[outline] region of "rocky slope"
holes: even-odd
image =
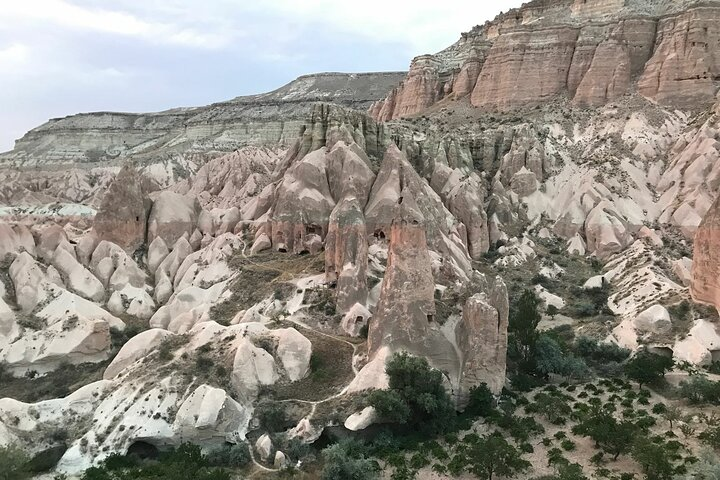
[[[544,330],[567,325],[574,332],[636,350],[643,346],[704,368],[720,357],[717,313],[702,304],[720,307],[717,247],[720,111],[715,63],[717,55],[716,2],[545,0],[532,2],[464,35],[460,42],[437,55],[417,58],[406,79],[390,92],[402,75],[306,76],[276,92],[202,108],[135,117],[132,127],[110,114],[71,117],[37,128],[4,157],[0,245],[0,365],[14,381],[68,369],[68,364],[89,365],[102,373],[102,380],[76,378],[77,391],[63,399],[0,399],[0,445],[15,442],[36,453],[58,445],[52,432],[65,427],[68,442],[57,468],[72,475],[114,452],[126,452],[140,442],[162,448],[189,440],[206,446],[252,440],[263,468],[274,468],[272,452],[293,439],[312,444],[328,426],[361,431],[376,420],[361,398],[369,389],[386,387],[385,362],[396,351],[410,351],[440,370],[457,407],[465,406],[470,388],[484,382],[497,394],[505,386],[509,308],[524,288],[533,288],[542,304]],[[293,405],[291,419],[278,436],[258,423],[258,409],[266,405]],[[88,147],[108,149],[126,141],[134,145],[86,165]],[[377,121],[362,111],[389,92],[389,97],[369,109]],[[313,375],[319,361],[332,375]],[[36,164],[37,172],[17,167]]]

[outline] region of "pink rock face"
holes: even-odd
[[[414,59],[407,77],[398,87],[391,92],[386,100],[370,108],[375,110],[374,117],[381,122],[410,115],[423,111],[439,100],[443,92],[438,73],[438,67],[434,58],[428,54]]]
[[[434,294],[435,286],[425,234],[424,219],[412,195],[404,190],[396,203],[390,234],[388,261],[376,312],[370,324],[368,340],[370,358],[386,347],[393,352],[403,350],[415,355],[427,358],[433,367],[449,373],[451,379],[456,380],[459,370],[459,360],[453,346],[440,331],[440,325],[434,320],[435,312]]]
[[[471,94],[476,84],[481,71],[484,60],[485,59],[479,56],[465,61],[453,83],[452,92],[456,98],[461,98]]]
[[[326,279],[330,282],[337,282],[336,291],[336,309],[342,313],[346,313],[357,303],[364,305],[367,299],[367,280],[368,246],[364,218],[361,206],[356,198],[346,198],[337,204],[330,217],[329,229],[325,244],[325,259]]]
[[[693,249],[691,291],[693,299],[699,302],[711,304],[720,310],[720,257],[717,252],[720,247],[720,197],[706,214],[695,234]]]
[[[148,216],[151,204],[143,190],[141,177],[133,167],[125,166],[118,174],[105,195],[99,210],[94,219],[93,228],[99,242],[105,240],[118,245],[128,252],[133,252],[145,242]]]
[[[271,222],[272,228],[271,238],[273,247],[277,250],[298,253],[309,251],[307,240],[310,235],[318,235],[323,240],[327,233],[330,214],[335,206],[328,183],[326,149],[322,148],[314,151],[291,165],[286,172],[277,190]]]
[[[682,9],[672,4],[633,6],[645,12],[633,13],[626,0],[579,0],[575,1],[534,1],[500,16],[493,21],[466,34],[456,44],[437,54],[418,57],[413,63],[407,78],[383,100],[374,104],[369,113],[377,120],[384,121],[418,114],[446,97],[458,99],[469,95],[472,105],[487,110],[505,111],[536,106],[552,98],[566,95],[578,105],[601,106],[634,90],[660,104],[685,108],[705,107],[713,101],[720,77],[720,58],[714,52],[720,39],[720,6],[705,6]]]
[[[629,90],[631,80],[630,49],[621,39],[612,38],[602,42],[596,49],[590,67],[579,85],[574,98],[575,103],[581,105],[597,106],[602,105],[623,95]]]
[[[647,65],[638,85],[639,93],[660,103],[692,108],[699,105],[712,103],[717,92],[717,81],[720,77],[720,57],[716,54],[720,36],[720,8],[714,7],[692,9],[685,13],[660,20],[658,25],[657,44],[654,55]]]
[[[578,36],[578,30],[570,27],[557,27],[537,31],[529,28],[503,34],[496,41],[489,53],[471,96],[471,103],[477,107],[499,110],[506,110],[518,107],[534,106],[565,91],[567,87],[567,79]]]
[[[460,386],[458,394],[460,403],[464,403],[471,388],[485,382],[493,393],[499,394],[505,383],[506,367],[508,314],[509,310],[507,289],[503,281],[498,277],[488,282],[482,276],[485,292],[470,297],[464,305],[462,320],[456,327],[457,344],[462,353],[462,368]]]

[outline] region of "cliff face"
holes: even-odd
[[[203,107],[175,109],[159,113],[139,114],[104,112],[81,114],[52,120],[30,131],[16,142],[14,150],[0,155],[0,163],[27,166],[55,164],[88,164],[92,166],[102,163],[119,162],[130,156],[142,163],[154,162],[161,158],[213,151],[226,152],[250,145],[287,145],[293,143],[317,102],[326,102],[353,109],[365,110],[375,101],[381,98],[404,76],[404,72],[352,74],[330,73],[303,76],[273,92],[236,98],[232,100]]]
[[[639,0],[544,0],[531,2],[463,35],[455,45],[435,55],[424,55],[413,60],[408,77],[383,100],[373,105],[369,111],[374,118],[384,121],[418,114],[442,99],[469,98],[473,106],[488,110],[504,111],[535,106],[555,97],[566,97],[581,105],[600,106],[635,90],[652,101],[677,108],[694,109],[708,107],[720,85],[720,70],[715,49],[719,41],[720,1],[643,2]]]

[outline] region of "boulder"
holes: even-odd
[[[113,379],[119,375],[122,371],[140,359],[145,357],[157,348],[164,339],[174,335],[170,332],[162,329],[151,329],[140,333],[133,337],[125,343],[103,374],[104,379],[109,380]]]
[[[265,434],[259,437],[255,444],[255,449],[262,461],[268,461],[273,451],[273,444],[269,434]]]
[[[669,313],[666,308],[661,305],[653,305],[639,314],[634,321],[634,326],[638,331],[659,334],[667,333],[672,329],[672,325]]]
[[[273,467],[277,469],[282,469],[286,467],[288,462],[286,457],[284,453],[281,451],[276,451],[274,458]]]
[[[272,330],[273,336],[277,339],[278,343],[276,352],[276,356],[282,365],[290,381],[296,381],[305,377],[309,370],[312,351],[312,346],[311,342],[294,328]]]
[[[243,338],[239,343],[234,357],[231,378],[234,387],[244,401],[250,402],[256,398],[262,386],[273,385],[279,378],[279,376],[274,359],[270,353],[263,349],[255,346],[249,339]]]
[[[366,407],[361,411],[351,415],[347,418],[344,424],[345,428],[351,431],[359,431],[365,429],[377,421],[377,413],[374,407]]]
[[[154,273],[163,261],[168,255],[170,253],[168,248],[164,241],[161,237],[156,237],[150,244],[148,248],[147,260],[147,264],[149,271]]]
[[[143,320],[149,320],[155,312],[155,304],[152,298],[144,288],[137,288],[128,284],[123,289],[113,292],[107,304],[109,311],[116,315],[122,315],[127,314]]]
[[[255,240],[250,250],[251,255],[255,255],[263,251],[269,250],[272,246],[272,242],[266,233],[261,233]]]
[[[222,438],[241,432],[246,428],[251,416],[251,409],[242,405],[230,397],[224,390],[207,385],[200,385],[185,399],[179,407],[173,423],[173,431],[181,438],[191,438],[197,443],[212,441],[218,437]]]
[[[60,225],[55,224],[44,228],[40,233],[37,248],[38,255],[47,262],[51,261],[53,255],[60,245],[64,243],[67,244],[68,240],[66,232]]]
[[[47,297],[45,286],[48,280],[39,265],[28,252],[21,252],[15,259],[11,265],[9,270],[10,278],[14,286],[16,298],[16,303],[23,313],[27,314],[33,311],[37,305],[44,301]]]

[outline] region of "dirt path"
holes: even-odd
[[[304,322],[294,314],[285,318],[285,320],[303,329],[309,330],[318,335],[343,343],[352,347],[351,366],[354,375],[353,380],[338,393],[321,400],[313,401],[294,399],[289,399],[281,400],[277,403],[300,403],[312,406],[310,413],[305,417],[309,422],[313,418],[319,405],[338,398],[346,394],[352,381],[356,378],[359,372],[352,361],[357,353],[358,344],[353,343],[341,337],[319,331]],[[247,477],[252,478],[256,475],[262,472],[278,472],[280,469],[268,467],[256,460],[253,446],[248,443],[248,447],[251,459],[253,463],[258,469]],[[242,249],[241,254],[247,261],[256,267],[268,270],[279,271],[279,270],[256,263],[251,258],[246,255],[247,243],[242,239]],[[301,293],[296,295],[304,295],[305,289]]]

